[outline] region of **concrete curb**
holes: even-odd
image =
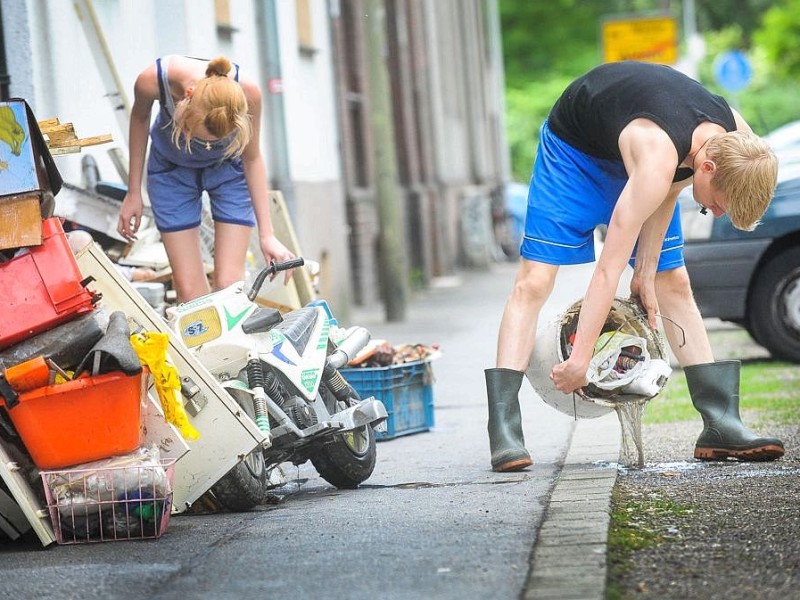
[[[610,519],[610,507],[611,493],[616,481],[617,467],[621,449],[621,429],[615,412],[596,419],[582,419],[576,421],[570,446],[561,471],[557,477],[531,559],[531,566],[523,598],[528,599],[594,599],[601,600],[605,597],[607,537]]]

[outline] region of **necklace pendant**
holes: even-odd
[[[206,141],[205,145],[205,149],[208,151],[210,151],[212,148],[211,143],[208,141]]]

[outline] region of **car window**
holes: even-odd
[[[800,148],[800,121],[795,121],[779,127],[763,137],[770,145],[776,153],[785,149],[796,148]]]

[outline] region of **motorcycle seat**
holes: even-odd
[[[302,352],[309,340],[319,314],[318,309],[311,307],[304,307],[291,312],[285,316],[283,321],[277,325],[274,329],[281,332],[300,354]]]
[[[281,313],[278,309],[272,308],[258,307],[253,312],[242,324],[242,329],[245,334],[261,333],[268,331],[283,320]]]

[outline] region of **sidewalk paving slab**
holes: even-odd
[[[556,479],[532,555],[529,575],[523,598],[529,599],[601,600],[605,595],[607,539],[610,516],[611,493],[617,478],[617,468],[621,447],[621,432],[617,415],[613,413],[595,419],[582,419],[577,421],[563,466]]]

